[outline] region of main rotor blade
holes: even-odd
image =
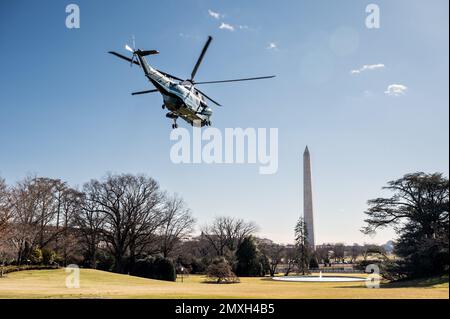
[[[138,61],[134,60],[132,60],[132,59],[118,53],[113,51],[111,51],[107,52],[118,57],[127,61],[131,63],[131,62],[137,65],[140,65]]]
[[[195,85],[200,84],[205,84],[222,83],[233,82],[246,81],[257,80],[273,78],[276,76],[274,75],[272,76],[255,77],[251,78],[234,79],[228,80],[210,81],[199,82],[195,82],[194,81]]]
[[[194,89],[199,92],[201,94],[206,98],[218,106],[223,106],[211,98],[201,91],[196,88]]]
[[[212,36],[208,36],[208,38],[197,61],[191,74],[191,80],[193,80],[201,63],[206,52],[212,40]]]
[[[152,55],[159,54],[159,51],[155,50],[142,50],[144,51],[138,50],[136,53],[141,56],[142,56]]]
[[[158,90],[157,89],[154,89],[150,90],[136,92],[133,92],[132,95],[137,95],[151,93],[158,92]]]

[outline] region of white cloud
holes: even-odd
[[[246,25],[239,25],[239,27],[238,25],[239,29],[248,29],[250,28]]]
[[[387,89],[384,93],[387,95],[392,96],[400,96],[405,95],[405,94],[408,89],[406,86],[399,84],[390,84]]]
[[[266,48],[269,50],[277,50],[278,48],[276,43],[272,42],[270,42]]]
[[[208,12],[209,15],[215,19],[219,19],[223,16],[220,13],[213,11],[209,9]]]
[[[235,29],[235,27],[229,24],[222,22],[220,26],[219,25],[219,29],[229,30],[230,31],[234,31]]]
[[[350,73],[350,74],[355,75],[357,75],[363,72],[373,70],[386,68],[384,64],[373,64],[371,65],[365,65],[358,69],[351,70]]]

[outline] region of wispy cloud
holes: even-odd
[[[191,34],[180,32],[179,35],[182,38],[187,39],[202,40],[204,40],[202,39],[204,38],[199,35]]]
[[[384,93],[387,95],[392,96],[401,96],[406,94],[406,92],[408,89],[405,85],[399,84],[390,84],[387,89]]]
[[[278,48],[277,44],[274,42],[270,42],[266,48],[266,49],[271,50],[277,50]]]
[[[236,28],[232,25],[222,22],[220,26],[219,25],[219,29],[227,30],[232,31],[236,30],[234,29]]]
[[[223,15],[218,12],[216,12],[212,10],[209,9],[208,12],[209,16],[213,17],[215,19],[220,19]]]
[[[350,73],[350,74],[355,75],[361,74],[362,72],[374,70],[380,69],[384,69],[385,67],[385,65],[383,64],[373,64],[371,65],[365,65],[358,69],[351,70]]]

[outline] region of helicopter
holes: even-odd
[[[135,42],[133,36],[133,49],[129,45],[125,45],[125,49],[132,53],[132,58],[128,57],[113,51],[107,52],[129,62],[130,66],[137,65],[141,67],[146,78],[151,82],[155,89],[130,93],[133,95],[145,94],[159,92],[163,98],[163,103],[162,108],[168,110],[166,117],[173,120],[172,129],[178,128],[177,120],[179,117],[191,125],[210,126],[211,124],[212,109],[208,105],[208,101],[218,106],[222,106],[217,102],[198,89],[196,85],[245,81],[267,79],[275,77],[274,75],[226,80],[195,82],[195,79],[198,69],[213,38],[209,36],[191,73],[190,78],[184,80],[178,77],[152,67],[148,63],[145,57],[151,55],[159,54],[158,50],[143,50],[135,48]]]

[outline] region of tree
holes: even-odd
[[[354,243],[351,248],[351,263],[355,263],[358,257],[359,256],[360,256],[362,252],[361,247],[356,243]]]
[[[78,243],[76,237],[71,229],[74,226],[75,218],[82,209],[82,205],[83,193],[71,188],[64,182],[58,182],[56,186],[57,213],[56,222],[56,230],[57,234],[55,239],[56,243],[56,251],[61,253],[62,257],[63,265],[67,266],[70,250],[74,249]]]
[[[230,217],[217,217],[211,225],[206,225],[202,230],[202,235],[209,243],[213,248],[218,256],[225,256],[226,250],[227,249],[233,253],[236,249],[245,238],[255,233],[258,228],[255,223],[245,221],[241,219],[237,219]]]
[[[255,243],[252,237],[248,236],[241,242],[236,252],[237,265],[236,268],[236,275],[242,277],[254,277],[263,275],[263,268],[261,263],[261,259]]]
[[[96,269],[97,267],[97,260],[99,245],[102,238],[105,216],[101,211],[101,206],[89,196],[93,196],[93,194],[89,192],[89,187],[87,187],[81,199],[81,209],[77,211],[74,217],[74,223],[78,229],[81,237],[79,242],[85,255],[85,259],[91,268]]]
[[[8,238],[9,242],[14,246],[17,252],[17,257],[16,259],[18,264],[30,258],[30,254],[37,248],[51,250],[55,249],[59,251],[59,239],[62,239],[62,250],[65,262],[67,259],[69,244],[74,244],[75,238],[68,230],[71,226],[73,212],[79,208],[79,201],[80,193],[75,190],[70,188],[66,183],[56,179],[29,176],[24,179],[11,188],[9,199],[11,218],[10,224],[15,226],[9,231]]]
[[[284,251],[283,257],[284,261],[287,266],[285,270],[285,276],[288,276],[294,268],[296,263],[297,263],[298,255],[297,247],[286,247]]]
[[[332,248],[331,244],[326,244],[316,247],[315,253],[320,262],[324,263],[325,264],[325,268],[330,262],[330,252],[332,249]]]
[[[308,271],[310,259],[310,249],[309,244],[307,238],[308,234],[307,233],[306,224],[302,216],[298,221],[295,228],[295,235],[296,249],[298,254],[297,261],[298,269],[304,276]]]
[[[104,222],[103,237],[108,244],[108,246],[115,259],[114,272],[124,272],[127,262],[125,261],[127,252],[129,252],[129,267],[133,267],[136,255],[139,255],[155,238],[157,228],[162,224],[162,195],[159,190],[159,185],[154,179],[140,175],[136,176],[128,174],[121,175],[109,175],[102,181],[93,180],[85,185],[84,188],[90,201],[97,206],[97,210],[104,215]]]
[[[309,269],[317,269],[319,268],[319,264],[317,258],[318,257],[313,254],[310,259],[309,264]]]
[[[4,231],[5,231],[8,224],[10,223],[11,219],[10,197],[10,193],[8,188],[5,182],[5,180],[0,177],[0,237]]]
[[[52,232],[46,232],[54,217],[55,210],[53,206],[52,188],[53,184],[53,180],[33,177],[27,177],[18,183],[11,189],[11,201],[12,223],[14,226],[9,236],[9,240],[15,248],[17,255],[16,260],[19,265],[24,261],[29,259],[33,251],[37,248],[43,248],[50,239],[45,238]]]
[[[266,257],[269,262],[269,268],[270,276],[275,276],[278,265],[282,262],[283,256],[285,249],[282,245],[272,243],[268,244],[263,244],[259,245],[261,253]]]
[[[160,251],[164,257],[168,257],[180,240],[192,232],[195,222],[191,212],[186,206],[182,198],[176,195],[172,197],[166,197],[163,212],[163,221],[160,228]]]
[[[361,230],[367,234],[372,233],[381,228],[393,226],[399,236],[393,251],[401,258],[391,271],[397,278],[410,277],[418,277],[443,274],[449,270],[449,241],[448,237],[449,227],[449,180],[439,173],[429,174],[419,172],[405,175],[401,178],[390,182],[383,189],[394,193],[390,198],[378,198],[368,201],[369,207],[365,213],[368,217],[365,221],[367,225]]]
[[[342,262],[344,261],[345,253],[345,245],[342,243],[336,243],[335,245],[334,243],[333,249],[335,262],[341,261]]]

